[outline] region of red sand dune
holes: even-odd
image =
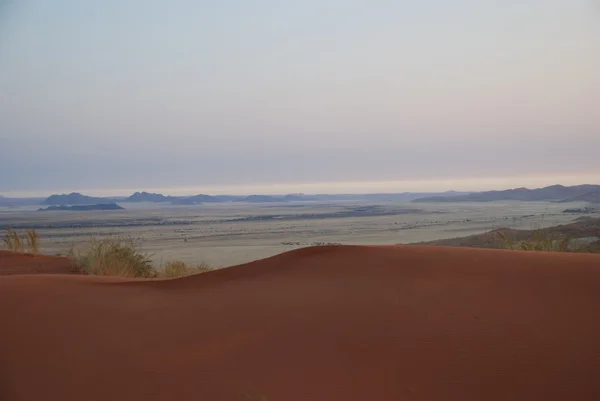
[[[65,257],[49,256],[38,256],[30,254],[23,254],[4,251],[0,251],[0,275],[31,274],[82,274],[74,270],[72,261]]]
[[[261,261],[182,279],[160,281],[53,275],[0,276],[0,401],[57,401],[245,400],[354,400],[358,401],[439,400],[505,401],[510,400],[600,400],[600,256],[585,254],[563,254],[424,247],[314,247],[291,252]]]

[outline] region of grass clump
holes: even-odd
[[[23,241],[16,230],[12,229],[5,229],[5,235],[3,241],[5,248],[9,251],[14,252],[18,252],[23,253],[24,251]]]
[[[184,262],[180,261],[170,261],[165,264],[162,269],[161,275],[162,277],[171,278],[184,277],[197,274],[203,273],[212,270],[206,263],[202,263],[198,265],[189,265]]]
[[[25,232],[25,237],[23,238],[16,230],[8,228],[5,231],[4,237],[2,241],[6,249],[12,252],[38,254],[40,253],[40,237],[35,229],[27,230]]]
[[[77,249],[74,243],[71,243],[66,253],[60,253],[56,256],[65,256],[73,260],[75,268],[85,274],[93,275],[114,276],[137,278],[156,278],[160,277],[171,278],[183,277],[202,273],[212,270],[208,264],[189,265],[181,261],[171,261],[167,263],[160,269],[155,268],[149,255],[140,251],[131,237],[108,237],[101,239],[92,238],[88,244]],[[13,229],[6,229],[5,234],[2,240],[5,248],[11,252],[40,254],[40,237],[36,230],[26,230],[23,236]]]
[[[571,249],[571,238],[567,237],[561,238],[555,238],[541,231],[536,231],[533,239],[518,241],[514,241],[506,232],[498,232],[499,235],[504,243],[506,249],[530,251],[563,252],[576,251],[578,249]]]
[[[26,248],[28,252],[36,255],[40,254],[40,237],[36,230],[34,229],[32,230],[26,230],[26,233],[25,238],[27,247]]]
[[[133,240],[129,238],[106,238],[101,240],[93,239],[83,252],[79,252],[75,257],[75,261],[76,265],[82,272],[93,275],[131,277],[150,278],[154,278],[158,276],[158,271],[154,268],[149,256],[139,251]]]

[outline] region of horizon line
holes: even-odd
[[[9,190],[0,195],[6,198],[39,198],[57,194],[68,194],[76,192],[90,196],[103,197],[126,197],[136,192],[156,193],[174,196],[193,196],[201,194],[217,196],[236,196],[267,195],[278,196],[301,193],[307,195],[359,195],[382,194],[421,193],[468,192],[480,192],[521,188],[535,189],[556,185],[570,186],[581,185],[591,185],[595,182],[600,183],[600,174],[595,175],[575,175],[546,177],[534,176],[443,179],[391,181],[346,181],[302,183],[275,183],[204,186],[194,186],[148,187],[144,189],[139,187],[117,188],[84,188],[25,190]]]

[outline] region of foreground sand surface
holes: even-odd
[[[354,400],[358,401],[433,400],[600,400],[600,255],[564,254],[425,247],[330,247],[303,248],[257,262],[181,279],[128,281],[122,279],[59,275],[9,275],[0,277],[0,399],[6,401],[59,400],[63,401],[236,400]],[[0,268],[6,268],[9,259],[0,258]]]

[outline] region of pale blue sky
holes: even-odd
[[[268,184],[279,184],[283,192],[297,183],[321,193],[325,182],[343,182],[349,192],[353,182],[410,182],[388,190],[419,190],[449,179],[460,189],[488,188],[490,182],[520,185],[524,176],[532,186],[561,179],[567,184],[600,179],[600,4],[593,0],[411,0],[197,1],[69,0],[0,0],[0,194],[77,190],[121,190],[176,187],[234,191],[239,184],[258,192]]]

